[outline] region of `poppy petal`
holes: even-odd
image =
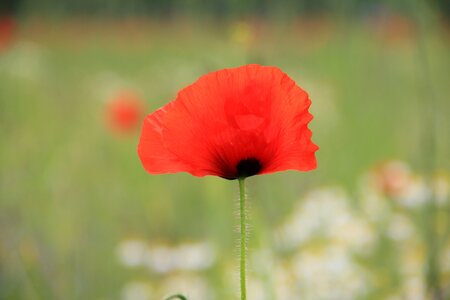
[[[204,75],[195,83],[180,91],[175,100],[147,117],[143,129],[138,149],[139,155],[146,170],[151,173],[187,172],[197,176],[214,175],[232,179],[239,177],[292,169],[305,171],[313,169],[316,165],[314,154],[318,147],[311,143],[311,133],[306,125],[312,118],[308,111],[310,102],[306,93],[294,84],[296,83],[278,68],[255,65],[249,65],[231,69],[226,69]]]

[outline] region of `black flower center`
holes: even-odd
[[[262,167],[262,166],[259,160],[255,158],[246,158],[248,159],[244,159],[240,160],[236,166],[237,173],[237,177],[239,178],[252,176],[257,174],[261,171]]]

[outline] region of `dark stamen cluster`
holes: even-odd
[[[241,160],[240,160],[236,166],[237,176],[239,178],[252,176],[257,174],[261,171],[262,167],[262,166],[259,160],[255,158],[249,158]]]

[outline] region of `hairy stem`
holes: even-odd
[[[246,300],[246,247],[247,249],[246,242],[247,244],[246,235],[246,214],[245,203],[246,199],[245,190],[245,178],[239,178],[240,202],[240,280],[241,300]]]

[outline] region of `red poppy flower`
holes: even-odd
[[[140,125],[144,115],[143,103],[134,93],[126,91],[120,93],[107,104],[106,111],[106,118],[107,124],[114,132],[122,134],[129,134],[135,131]]]
[[[215,175],[228,179],[232,179],[287,170],[309,171],[316,168],[315,152],[318,148],[311,140],[312,133],[307,126],[312,117],[308,110],[311,102],[306,92],[296,85],[294,81],[278,68],[258,65],[247,65],[241,67],[216,71],[203,76],[194,83],[179,92],[176,99],[146,117],[138,147],[138,153],[145,169],[152,174],[187,172],[195,176]]]
[[[8,48],[11,44],[13,40],[14,36],[15,27],[15,22],[13,18],[8,16],[4,16],[0,15],[0,51],[2,51]]]

